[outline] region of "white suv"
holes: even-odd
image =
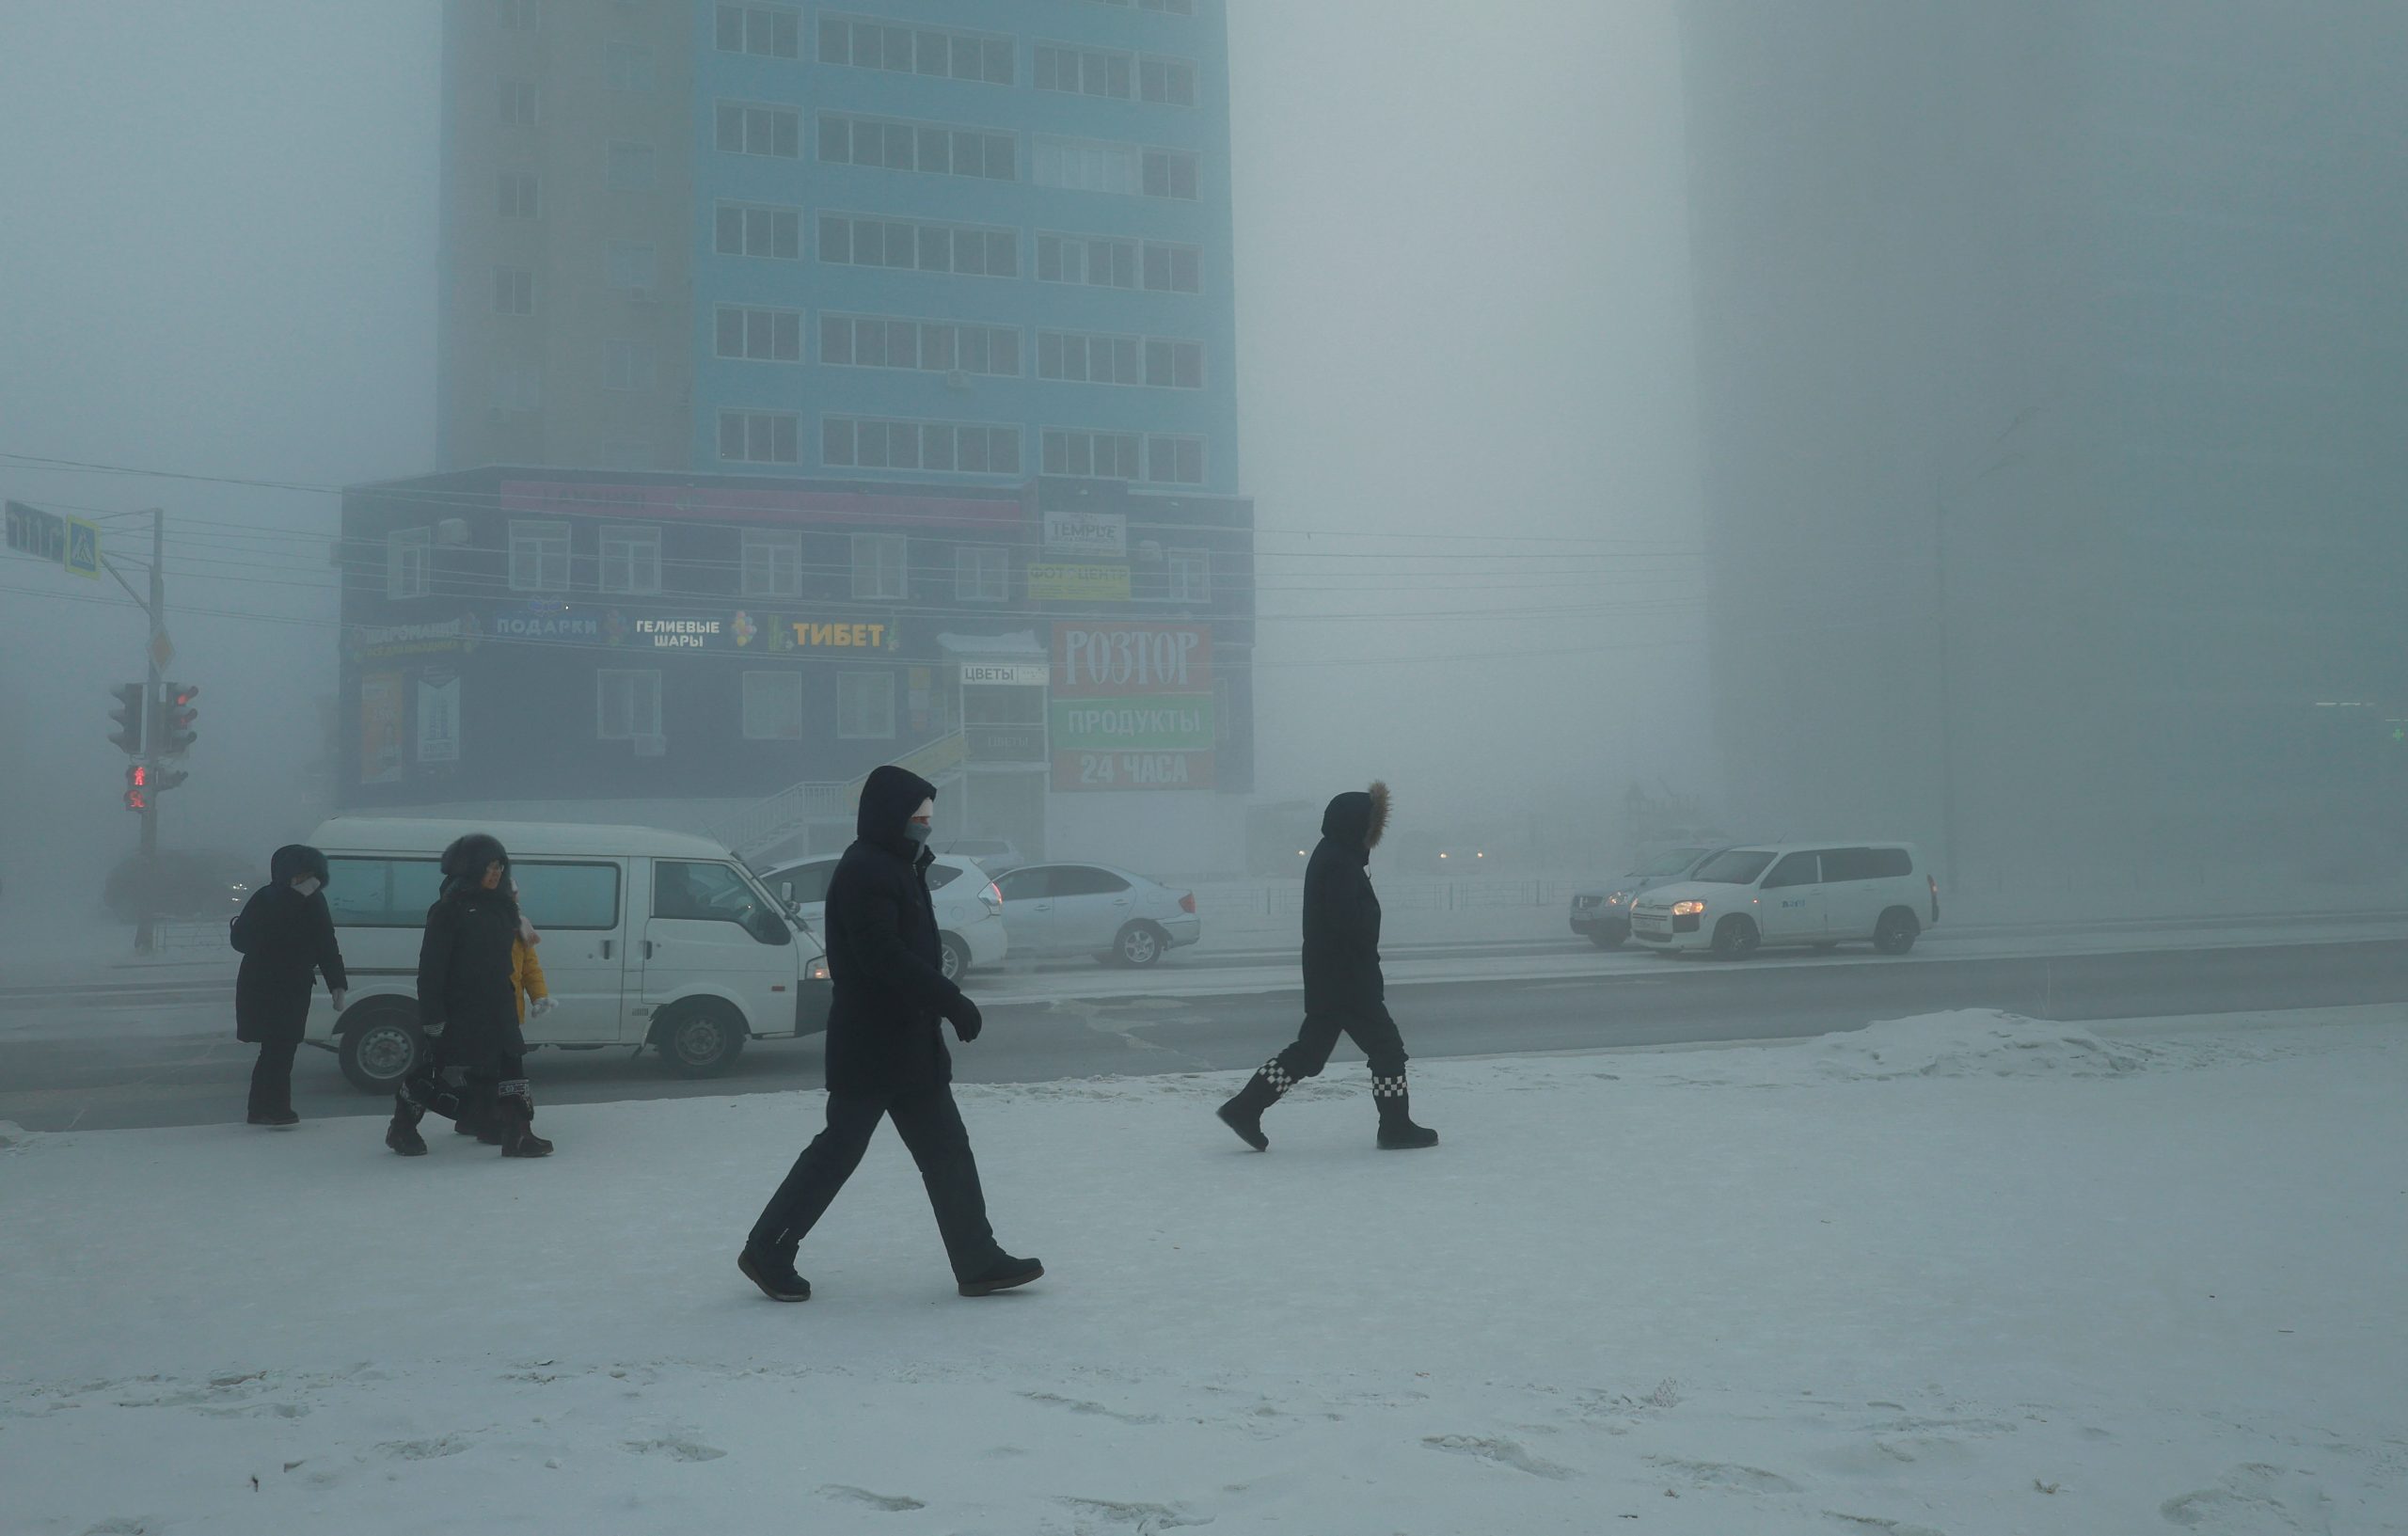
[[[1687,879],[1648,891],[1631,906],[1631,937],[1641,945],[1667,952],[1704,950],[1726,960],[1744,958],[1762,946],[1832,948],[1846,942],[1869,942],[1883,954],[1902,955],[1910,950],[1925,925],[1940,921],[1938,887],[1909,843],[1743,846],[1727,849],[1702,863]]]
[[[954,981],[970,969],[1002,963],[1009,949],[999,891],[978,864],[966,858],[943,854],[934,856],[927,877],[941,934],[943,974]],[[822,930],[826,892],[840,858],[832,855],[773,869],[761,876],[762,882],[817,933]]]

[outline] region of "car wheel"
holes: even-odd
[[[422,1059],[426,1047],[412,1012],[404,1007],[380,1007],[368,1011],[357,1023],[341,1033],[339,1055],[341,1069],[348,1080],[364,1094],[393,1094]]]
[[[1747,917],[1735,914],[1722,919],[1715,930],[1711,945],[1712,953],[1718,959],[1732,960],[1744,958],[1753,954],[1760,944],[1760,933],[1755,924]]]
[[[1612,949],[1621,947],[1625,942],[1626,935],[1601,930],[1593,930],[1588,936],[1593,946],[1599,949]]]
[[[956,981],[971,968],[971,953],[961,940],[950,933],[941,937],[943,975],[949,981]]]
[[[1920,935],[1920,923],[1912,911],[1899,906],[1884,911],[1877,923],[1874,936],[1874,947],[1884,955],[1905,955],[1912,949]]]
[[[664,1059],[679,1076],[695,1078],[721,1075],[731,1069],[742,1052],[748,1034],[744,1021],[735,1009],[723,1003],[713,1000],[689,1003],[674,1007],[656,1027],[654,1041]]]
[[[1149,968],[1159,962],[1167,947],[1165,937],[1161,930],[1149,923],[1133,922],[1124,926],[1116,940],[1112,957],[1117,963],[1138,969]]]

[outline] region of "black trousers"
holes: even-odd
[[[249,1087],[247,1116],[252,1118],[287,1114],[292,1111],[292,1073],[300,1041],[266,1041],[261,1043]]]
[[[1297,1039],[1274,1057],[1293,1078],[1316,1077],[1324,1068],[1341,1034],[1353,1040],[1366,1054],[1370,1070],[1376,1077],[1394,1077],[1403,1074],[1408,1058],[1398,1027],[1383,1003],[1345,1014],[1326,1013],[1306,1017]]]
[[[802,1151],[761,1214],[747,1241],[752,1244],[791,1252],[818,1221],[859,1164],[880,1120],[890,1116],[920,1171],[956,1278],[967,1279],[988,1269],[1002,1255],[990,1226],[974,1156],[949,1085],[890,1094],[829,1093],[826,1128]]]

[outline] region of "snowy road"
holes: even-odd
[[[1935,945],[1906,962],[1849,954],[1727,966],[1639,955],[1481,953],[1392,965],[1392,1006],[1417,1056],[1432,1058],[1814,1036],[1883,1019],[1954,1008],[1993,1007],[2060,1021],[2408,1003],[2408,945],[2386,941],[2091,953],[2019,954],[2006,942],[1970,955]],[[1253,1067],[1292,1034],[1301,1001],[1290,968],[1179,967],[1143,977],[1098,970],[1011,974],[981,979],[973,990],[989,1005],[987,1036],[955,1055],[964,1082],[1022,1083]],[[0,1013],[0,1117],[34,1130],[150,1127],[224,1121],[240,1110],[251,1053],[232,1040],[222,1004]],[[533,1064],[540,1098],[550,1103],[597,1102],[782,1091],[819,1085],[820,1046],[812,1040],[756,1043],[729,1077],[693,1084],[666,1077],[656,1058],[616,1051],[539,1053]],[[296,1071],[296,1108],[306,1116],[377,1115],[382,1105],[353,1091],[326,1053],[308,1053]],[[1338,1072],[1359,1056],[1341,1046]]]

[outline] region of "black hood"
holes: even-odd
[[[305,876],[314,876],[323,885],[329,882],[328,863],[325,856],[318,848],[305,845],[287,845],[277,849],[271,857],[270,884],[282,885]]]
[[[503,893],[508,891],[510,859],[502,844],[489,833],[470,833],[454,840],[442,853],[440,864],[445,893],[479,885],[486,868],[499,861],[504,867]]]
[[[1377,846],[1385,831],[1389,810],[1388,793],[1385,784],[1376,781],[1368,791],[1341,793],[1331,800],[1325,811],[1322,830],[1324,837],[1363,852],[1367,860],[1370,850]]]
[[[857,810],[857,834],[862,840],[890,846],[906,843],[905,827],[923,802],[935,799],[936,791],[927,781],[897,766],[884,765],[873,770],[863,784]]]

